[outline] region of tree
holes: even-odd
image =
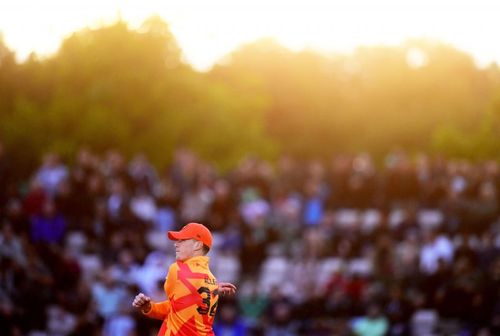
[[[222,167],[239,159],[244,151],[265,151],[265,136],[262,131],[260,113],[261,105],[248,97],[240,97],[228,87],[210,82],[204,75],[196,72],[189,66],[183,63],[181,51],[166,24],[156,17],[147,20],[139,30],[132,30],[122,21],[96,29],[86,29],[74,33],[64,41],[56,54],[39,62],[35,56],[22,65],[22,84],[12,96],[17,96],[13,116],[3,118],[1,127],[10,140],[9,146],[23,149],[22,154],[24,158],[40,156],[43,151],[56,150],[69,160],[82,144],[99,151],[115,148],[127,155],[140,151],[149,155],[158,165],[163,166],[169,162],[172,151],[179,144],[188,144],[194,150],[212,159]],[[32,146],[26,146],[26,142],[33,142]]]

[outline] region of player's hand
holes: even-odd
[[[142,293],[139,293],[134,299],[133,303],[132,305],[136,308],[140,309],[143,313],[148,313],[151,309],[151,298],[147,296]]]
[[[233,295],[235,294],[237,289],[235,285],[231,283],[221,282],[219,282],[218,285],[219,286],[218,289],[219,294],[223,296],[228,295]]]

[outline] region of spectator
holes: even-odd
[[[68,170],[66,166],[61,163],[59,156],[55,153],[47,153],[44,158],[42,165],[36,173],[35,177],[41,184],[41,185],[45,191],[50,197],[54,196],[58,187],[61,182],[68,178]]]
[[[148,193],[152,193],[157,182],[158,177],[155,169],[147,159],[146,154],[140,153],[133,158],[128,166],[128,172],[131,178],[134,185],[134,189],[141,189]]]
[[[386,317],[382,315],[381,309],[378,304],[370,304],[367,309],[367,314],[363,317],[360,318],[353,323],[353,330],[355,335],[360,336],[383,336],[388,332],[389,326],[388,322]]]
[[[92,296],[96,309],[99,318],[102,323],[106,323],[113,317],[119,314],[123,306],[129,306],[132,299],[130,295],[125,288],[120,285],[117,278],[113,275],[111,270],[107,268],[101,276],[100,280],[93,285],[92,292]]]
[[[44,205],[48,197],[47,193],[44,190],[41,183],[37,178],[33,178],[30,183],[29,190],[24,200],[24,204],[23,205],[25,213],[29,217],[42,214],[43,205]]]
[[[0,259],[7,258],[11,260],[21,267],[26,267],[27,263],[25,252],[22,243],[20,239],[14,232],[13,228],[8,222],[4,222],[2,229],[0,233]]]
[[[48,243],[61,243],[66,230],[66,221],[55,205],[53,201],[48,200],[43,204],[42,214],[33,216],[31,222],[31,238],[33,242]]]
[[[217,320],[214,324],[213,330],[215,335],[220,335],[243,336],[247,335],[246,327],[242,321],[238,317],[237,311],[237,307],[233,304],[225,304],[220,307],[219,316]]]
[[[259,329],[261,320],[267,308],[268,300],[266,296],[259,292],[257,285],[254,281],[249,281],[249,288],[246,294],[241,294],[239,302],[239,308],[242,313],[242,317],[245,325],[249,327],[249,330],[256,332]]]
[[[83,146],[71,167],[48,155],[41,167],[21,181],[29,190],[12,185],[12,169],[7,175],[11,187],[0,186],[4,199],[0,211],[0,330],[19,334],[58,332],[48,316],[64,316],[64,321],[76,320],[72,335],[112,334],[133,332],[141,336],[159,327],[128,311],[120,310],[120,300],[128,300],[130,286],[153,296],[163,293],[164,267],[172,262],[173,251],[166,242],[166,231],[177,228],[179,217],[204,217],[214,234],[214,272],[238,284],[249,277],[259,279],[259,286],[237,297],[238,308],[232,311],[234,321],[244,321],[247,334],[314,335],[345,334],[348,322],[355,316],[361,316],[370,302],[376,302],[387,321],[389,335],[412,333],[420,335],[498,332],[499,270],[498,258],[500,245],[499,166],[497,162],[459,162],[422,154],[414,161],[403,151],[393,151],[386,158],[386,166],[378,167],[367,154],[335,156],[327,168],[319,158],[306,163],[286,155],[277,160],[276,170],[269,162],[250,156],[222,175],[186,148],[179,149],[166,173],[156,176],[156,170],[143,154],[136,154],[129,162],[116,150],[108,151],[102,159]],[[0,152],[0,180],[5,177],[3,167],[12,165]],[[110,271],[118,278],[107,282]],[[133,276],[140,269],[142,277]]]

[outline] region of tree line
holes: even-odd
[[[151,17],[138,29],[131,29],[123,20],[101,28],[77,31],[63,41],[55,54],[43,58],[33,54],[25,61],[17,62],[14,53],[0,39],[0,139],[19,166],[32,168],[46,151],[57,151],[69,160],[82,145],[99,152],[114,148],[127,155],[143,151],[159,167],[169,163],[173,149],[185,145],[223,169],[228,168],[248,153],[271,159],[285,153],[300,158],[316,157],[325,158],[341,153],[368,152],[378,159],[395,147],[413,153],[424,152],[471,160],[500,159],[500,71],[496,63],[486,67],[478,67],[471,56],[444,43],[425,40],[410,40],[398,46],[376,46],[359,48],[349,55],[327,55],[311,50],[293,52],[271,39],[264,39],[242,46],[222,59],[208,72],[199,72],[183,61],[182,51],[166,23],[157,17]]]

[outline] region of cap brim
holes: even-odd
[[[182,233],[178,231],[168,231],[168,233],[167,235],[170,240],[178,240],[183,239],[187,239],[190,237],[187,237]]]

